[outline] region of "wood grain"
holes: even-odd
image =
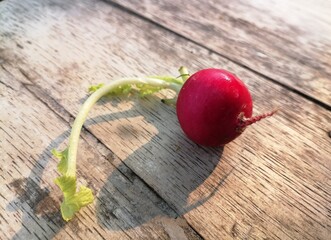
[[[124,76],[176,73],[177,67],[183,64],[193,71],[210,66],[226,68],[240,76],[250,88],[255,101],[255,112],[259,113],[277,106],[281,107],[280,113],[246,130],[242,136],[222,149],[202,148],[187,140],[179,128],[173,107],[160,104],[160,98],[169,92],[144,99],[140,99],[134,95],[125,99],[103,100],[91,113],[86,125],[89,134],[81,144],[79,164],[82,169],[91,170],[91,163],[95,164],[95,178],[88,179],[99,191],[96,214],[87,208],[76,220],[83,224],[92,223],[85,215],[93,219],[97,218],[103,234],[125,234],[139,238],[141,234],[153,232],[140,230],[147,225],[153,228],[155,213],[144,215],[139,209],[144,193],[137,200],[130,203],[125,212],[119,212],[116,216],[119,221],[127,221],[129,225],[122,224],[122,232],[112,231],[117,227],[108,227],[114,221],[107,221],[97,213],[106,211],[102,201],[108,204],[120,201],[107,191],[114,184],[119,184],[118,190],[127,198],[137,196],[136,192],[131,193],[132,188],[119,180],[115,170],[110,171],[102,164],[105,160],[98,152],[100,148],[113,153],[116,160],[115,167],[138,175],[133,182],[140,178],[167,202],[158,204],[157,209],[168,206],[181,216],[205,239],[328,239],[331,233],[330,199],[331,183],[331,143],[327,133],[331,128],[331,119],[328,111],[222,57],[126,12],[99,1],[44,1],[30,0],[25,2],[15,1],[2,2],[0,7],[7,24],[0,28],[2,68],[21,83],[2,78],[3,85],[15,89],[15,84],[25,84],[31,92],[54,112],[68,120],[75,115],[86,96],[86,90],[89,85]],[[132,224],[128,214],[143,217],[137,224]],[[166,229],[173,230],[177,223],[170,217]],[[48,111],[41,120],[52,124]],[[78,174],[83,179],[90,176],[82,171]],[[50,136],[48,142],[57,137],[58,133]],[[32,106],[33,111],[39,110],[40,105]],[[56,165],[46,167],[54,171]],[[155,235],[144,235],[153,238],[159,237]],[[28,167],[34,169],[32,162]]]
[[[331,110],[331,19],[330,15],[331,5],[330,1],[319,0],[315,1],[309,0],[296,0],[292,1],[282,0],[265,1],[261,0],[231,0],[223,1],[211,0],[202,2],[198,0],[162,1],[149,0],[139,1],[131,0],[125,1],[107,0],[107,2],[116,3],[165,27],[223,56],[265,76],[270,80],[281,84],[308,98],[312,98],[328,109]]]
[[[57,160],[52,158],[50,152],[54,148],[62,148],[67,141],[70,125],[63,119],[71,117],[68,112],[65,116],[57,114],[66,112],[36,86],[31,83],[22,85],[10,74],[0,67],[0,104],[1,108],[0,127],[0,148],[1,152],[0,165],[0,176],[1,180],[0,195],[0,239],[201,239],[198,235],[192,230],[184,219],[180,217],[133,172],[121,163],[119,159],[88,132],[84,132],[79,159],[78,173],[80,182],[92,188],[98,200],[92,205],[81,210],[75,219],[67,223],[62,218],[59,211],[61,196],[60,190],[56,187],[53,181],[58,175],[56,171]],[[35,97],[43,98],[44,102]]]

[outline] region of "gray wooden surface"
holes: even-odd
[[[202,2],[198,0],[162,1],[149,0],[139,1],[130,0],[126,1],[113,0],[120,6],[125,7],[138,14],[154,21],[159,25],[172,31],[229,59],[274,82],[285,86],[290,90],[318,102],[331,110],[331,86],[330,82],[331,74],[331,19],[330,15],[331,1],[323,0],[273,0],[269,1],[257,0],[211,0]]]
[[[203,6],[196,1],[121,1],[5,0],[0,3],[0,175],[0,239],[255,239],[331,239],[331,139],[327,132],[331,130],[330,95],[330,19],[327,13],[331,8],[327,1],[291,1],[290,5],[283,1],[274,2],[252,1],[206,1]],[[279,106],[282,110],[276,115],[250,127],[237,139],[223,148],[202,148],[190,142],[181,131],[173,107],[162,104],[160,100],[168,91],[142,99],[138,97],[103,99],[92,111],[84,127],[80,144],[78,164],[78,179],[92,188],[97,198],[93,204],[81,210],[72,221],[65,223],[59,213],[60,193],[52,180],[57,176],[56,168],[57,160],[49,155],[52,148],[63,148],[67,142],[71,124],[87,94],[87,86],[127,76],[176,74],[180,65],[187,66],[191,72],[208,67],[225,68],[237,74],[248,86],[253,96],[255,115]]]

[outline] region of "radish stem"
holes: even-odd
[[[60,187],[64,195],[64,199],[61,205],[61,212],[64,220],[69,221],[80,208],[90,204],[94,199],[92,190],[82,185],[77,192],[76,175],[77,153],[80,134],[81,130],[90,110],[93,106],[100,98],[113,92],[118,93],[125,93],[131,90],[131,86],[134,85],[140,91],[142,96],[156,92],[162,89],[170,89],[174,91],[178,94],[182,86],[183,82],[174,77],[170,77],[154,76],[156,77],[136,78],[124,78],[112,81],[112,82],[106,85],[101,84],[91,87],[89,91],[94,91],[85,102],[81,108],[73,124],[71,134],[70,134],[68,147],[64,150],[60,152],[52,150],[54,156],[60,159],[58,166],[58,170],[62,175],[55,179],[55,183]],[[188,72],[187,71],[184,67],[184,72]]]
[[[70,176],[76,176],[76,161],[78,145],[79,138],[82,127],[87,117],[88,113],[95,103],[102,97],[107,94],[113,89],[119,86],[127,84],[131,85],[136,84],[146,84],[150,86],[165,88],[171,89],[178,93],[182,85],[166,82],[160,79],[146,78],[122,78],[124,79],[119,79],[112,82],[104,86],[93,93],[85,102],[79,112],[74,122],[69,140],[68,157],[68,169],[66,174]]]
[[[181,66],[178,71],[179,71],[180,75],[180,76],[182,79],[184,83],[190,76],[190,75],[186,67]]]

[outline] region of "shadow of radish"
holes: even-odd
[[[118,165],[101,188],[96,190],[96,213],[99,225],[110,230],[116,231],[134,228],[159,218],[165,217],[174,219],[203,204],[217,192],[218,187],[222,184],[224,179],[220,179],[207,196],[201,196],[189,202],[190,194],[202,185],[219,164],[224,148],[206,148],[198,146],[186,139],[178,124],[171,124],[177,128],[166,132],[167,121],[177,121],[174,108],[169,106],[170,111],[165,111],[160,106],[160,99],[152,96],[142,100],[133,99],[133,108],[124,112],[111,113],[106,115],[88,119],[84,125],[86,127],[107,121],[108,122],[118,119],[130,117],[143,116],[147,124],[152,124],[158,130],[158,134],[154,135],[151,140],[131,154]],[[58,148],[69,135],[69,131],[65,131],[51,142],[39,157],[27,178],[17,179],[11,183],[11,187],[15,188],[17,196],[7,206],[7,211],[22,211],[22,227],[12,239],[18,239],[34,237],[33,229],[27,229],[31,224],[31,214],[37,222],[47,222],[50,227],[49,231],[42,232],[42,236],[48,239],[54,237],[67,223],[61,217],[59,209],[59,199],[51,199],[49,187],[42,187],[42,179],[44,170],[52,157],[50,153],[53,148]],[[112,100],[112,104],[117,104],[124,99],[116,98]],[[74,228],[78,223],[75,219],[68,223]],[[110,100],[104,99],[98,104],[104,104]]]
[[[147,143],[140,147],[127,157],[110,175],[98,194],[97,203],[97,213],[99,224],[104,227],[113,230],[120,230],[133,228],[157,219],[164,217],[176,218],[188,212],[204,203],[214,195],[225,179],[220,179],[218,183],[215,183],[207,194],[192,193],[205,182],[219,164],[222,157],[223,148],[207,148],[199,146],[189,141],[183,133],[178,123],[174,107],[168,106],[160,107],[160,101],[157,97],[151,96],[138,103],[134,100],[134,106],[128,112],[104,115],[93,119],[95,123],[99,121],[112,121],[118,118],[143,116],[146,123],[156,128],[158,133],[151,138]],[[175,129],[168,130],[170,120],[172,125]],[[144,191],[144,188],[151,188],[153,191]],[[162,107],[169,108],[166,112]],[[128,126],[124,131],[127,135]],[[127,169],[123,173],[122,169]]]
[[[16,192],[16,197],[6,206],[6,210],[12,212],[20,211],[22,214],[21,218],[22,226],[15,234],[12,238],[13,240],[20,239],[37,238],[33,231],[37,224],[37,230],[42,222],[48,222],[46,229],[44,224],[42,236],[46,239],[51,239],[67,224],[62,218],[59,207],[60,205],[59,200],[50,196],[50,189],[42,186],[42,179],[43,173],[47,165],[52,158],[51,154],[51,150],[58,147],[69,135],[69,131],[65,131],[52,141],[42,153],[34,165],[28,177],[16,179],[8,185]],[[33,215],[34,221],[31,220],[31,215]]]

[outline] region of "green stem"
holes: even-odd
[[[115,80],[107,85],[103,86],[92,94],[85,102],[79,112],[74,122],[69,140],[68,157],[68,166],[67,170],[66,175],[76,177],[76,161],[80,132],[90,110],[97,101],[102,97],[107,94],[114,89],[122,85],[131,84],[129,85],[138,84],[147,84],[151,86],[157,87],[168,88],[173,90],[178,94],[182,86],[183,85],[167,82],[159,79],[151,78],[123,78],[121,79]]]
[[[189,73],[186,67],[181,66],[178,71],[179,71],[181,77],[184,83],[190,76]]]
[[[142,95],[146,94],[150,94],[166,88],[171,89],[178,94],[184,82],[174,77],[164,76],[154,76],[156,77],[136,78],[124,78],[113,81],[107,85],[100,84],[96,86],[91,87],[90,90],[95,92],[89,96],[81,108],[73,124],[71,133],[69,139],[69,146],[61,152],[54,150],[52,152],[54,156],[60,159],[58,166],[58,171],[62,174],[55,179],[55,183],[59,186],[63,193],[64,200],[61,204],[61,213],[64,220],[68,221],[73,218],[74,214],[80,210],[83,207],[93,202],[94,198],[92,190],[85,186],[81,186],[77,190],[76,167],[76,161],[79,139],[81,130],[90,110],[97,101],[102,97],[110,93],[122,93],[131,88],[131,85],[135,85]]]

